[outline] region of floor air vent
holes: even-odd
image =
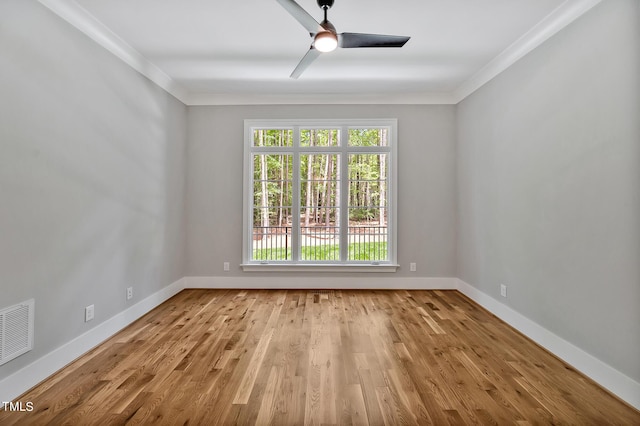
[[[29,351],[33,348],[34,298],[22,303],[9,307],[0,309],[0,365],[5,363]]]

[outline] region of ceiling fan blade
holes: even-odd
[[[293,0],[276,0],[279,4],[291,14],[310,34],[314,34],[318,32],[319,28],[322,28],[320,24],[307,12],[297,3]]]
[[[297,79],[304,71],[321,53],[312,46],[311,46],[309,50],[301,60],[289,77],[292,78]]]
[[[379,47],[401,47],[411,38],[404,36],[385,35],[356,33],[348,33],[346,32],[338,35],[339,46],[343,48]]]

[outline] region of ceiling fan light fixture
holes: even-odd
[[[323,10],[324,18],[321,23],[317,21],[294,0],[275,0],[282,6],[304,27],[312,38],[312,44],[307,52],[300,61],[289,77],[297,79],[308,66],[323,53],[330,52],[338,47],[342,48],[401,47],[411,38],[403,36],[342,32],[339,35],[334,25],[327,18],[328,10],[333,6],[334,0],[317,0],[318,6]]]
[[[324,53],[333,51],[337,48],[338,42],[336,34],[332,32],[328,31],[322,31],[317,34],[314,39],[314,47],[319,51]]]

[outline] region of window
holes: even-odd
[[[244,191],[244,223],[243,266],[245,270],[284,270],[317,268],[323,270],[345,269],[376,271],[396,271],[395,218],[396,120],[245,120]]]

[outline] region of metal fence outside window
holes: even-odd
[[[348,244],[348,251],[347,260],[357,260],[383,261],[388,259],[387,242],[388,230],[387,226],[371,225],[358,225],[349,225],[347,234]],[[301,255],[302,260],[340,261],[340,226],[310,225],[312,226],[300,226],[299,232]],[[292,260],[292,226],[253,226],[253,260],[260,261]]]

